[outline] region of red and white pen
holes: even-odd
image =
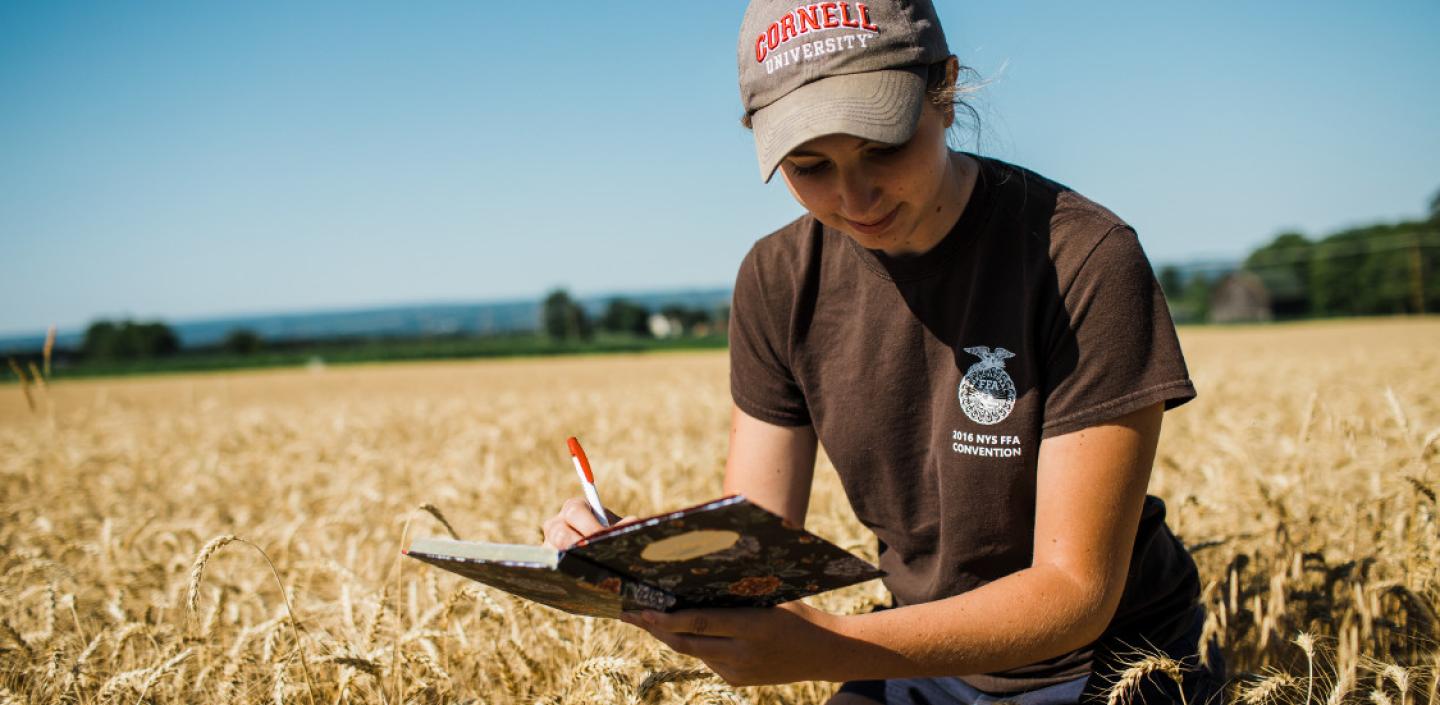
[[[575,437],[568,437],[567,443],[576,472],[580,479],[584,493],[593,513],[601,525],[608,528],[611,524],[608,520],[594,483],[594,478],[590,465],[583,449]]]

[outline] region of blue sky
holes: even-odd
[[[78,326],[101,314],[170,318],[413,302],[535,297],[560,284],[580,293],[728,284],[750,243],[801,213],[781,183],[759,183],[750,136],[738,123],[735,44],[743,2],[575,2],[529,3],[222,3],[0,2],[0,295],[0,333]],[[1238,256],[1284,228],[1320,235],[1348,225],[1419,216],[1440,184],[1440,2],[1286,2],[941,3],[951,50],[991,81],[976,98],[983,128],[964,147],[1031,167],[1101,202],[1135,225],[1152,261]]]

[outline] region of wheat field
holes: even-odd
[[[733,689],[628,625],[556,613],[398,556],[404,536],[431,535],[536,543],[541,522],[576,490],[563,439],[580,435],[596,467],[608,506],[642,515],[719,495],[730,403],[723,352],[531,360],[402,364],[54,383],[0,391],[0,703],[823,703],[832,683]],[[1199,399],[1167,415],[1151,491],[1168,501],[1171,526],[1195,552],[1211,616],[1207,631],[1221,638],[1233,678],[1229,696],[1247,703],[1437,704],[1437,459],[1440,455],[1440,319],[1403,319],[1181,330]],[[873,541],[853,518],[833,471],[821,458],[808,528],[872,560]],[[862,612],[885,598],[878,581],[812,599],[835,612]]]

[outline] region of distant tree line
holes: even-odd
[[[101,319],[91,323],[86,329],[78,353],[83,360],[109,362],[143,360],[170,357],[181,352],[180,339],[170,326],[160,321],[139,322],[131,320],[116,321]],[[239,355],[250,355],[260,352],[265,346],[263,338],[253,330],[241,328],[230,331],[218,346],[219,350]]]
[[[103,319],[91,323],[85,333],[80,351],[84,358],[94,360],[129,360],[155,358],[171,356],[179,352],[180,346],[179,338],[170,327],[160,321],[140,322],[125,320],[117,322]]]
[[[716,310],[670,305],[653,311],[629,299],[615,298],[608,302],[602,314],[594,320],[566,290],[558,289],[549,293],[542,302],[542,334],[552,340],[587,342],[593,340],[597,332],[643,339],[660,337],[701,336],[723,331],[728,321],[728,307]],[[90,324],[84,334],[80,348],[71,354],[83,361],[102,362],[121,362],[171,357],[181,353],[180,338],[171,327],[160,321],[109,320],[101,319]],[[238,328],[228,332],[219,343],[205,346],[198,351],[208,353],[221,352],[244,357],[296,347],[283,341],[268,341],[253,329]],[[324,341],[302,341],[304,345]]]
[[[1285,232],[1250,253],[1240,265],[1239,272],[1250,274],[1265,288],[1274,318],[1289,318],[1432,313],[1440,311],[1440,191],[1430,202],[1426,219],[1351,228],[1312,240],[1300,232]],[[1178,319],[1208,320],[1214,290],[1230,272],[1194,272],[1186,277],[1178,267],[1162,267],[1157,276]]]
[[[644,338],[710,334],[722,331],[728,322],[728,306],[717,310],[669,305],[654,311],[626,298],[614,298],[608,301],[601,315],[593,321],[581,305],[565,289],[556,289],[549,293],[542,302],[542,327],[546,336],[557,341],[587,341],[593,339],[597,330],[612,334]]]

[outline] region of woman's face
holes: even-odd
[[[781,171],[793,197],[822,223],[848,235],[864,247],[898,255],[922,253],[939,242],[950,229],[964,205],[959,199],[961,182],[944,139],[951,117],[927,102],[913,137],[905,144],[891,145],[840,134],[828,135],[808,141],[788,154],[781,164]]]

